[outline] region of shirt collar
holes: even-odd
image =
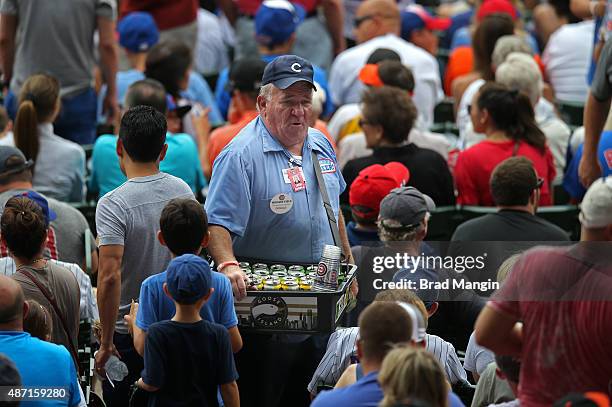
[[[260,128],[260,132],[263,140],[263,152],[284,151],[288,152],[286,148],[284,148],[276,138],[272,136],[266,126],[261,117],[257,117],[257,124]],[[304,143],[305,147],[309,150],[313,149],[317,151],[324,151],[315,144],[311,143],[311,139],[308,133]]]
[[[43,123],[38,125],[39,138],[40,137],[53,135],[53,130],[54,132],[53,125],[50,123]]]

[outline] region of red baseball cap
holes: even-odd
[[[349,195],[349,202],[352,210],[357,216],[368,219],[378,218],[380,202],[392,190],[404,185],[408,182],[410,175],[409,170],[402,164],[398,162],[390,162],[384,165],[374,164],[360,171],[357,177],[350,186]]]
[[[514,20],[516,20],[518,16],[517,11],[513,4],[508,0],[485,0],[481,5],[478,11],[477,16],[477,21],[481,21],[487,16],[491,14],[498,13],[508,14]]]

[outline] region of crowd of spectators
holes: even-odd
[[[0,64],[3,102],[0,117],[0,391],[13,387],[64,389],[59,405],[91,406],[96,392],[107,406],[369,406],[609,406],[612,395],[612,147],[612,8],[603,0],[52,0],[0,0]],[[359,267],[351,292],[355,300],[336,320],[337,329],[324,335],[253,335],[242,331],[236,306],[247,290],[232,249],[272,257],[269,261],[307,258],[328,236],[328,222],[336,245],[333,222],[347,238],[346,259]],[[295,204],[268,186],[274,176],[286,191],[308,191],[305,208],[319,199],[309,177],[316,177],[327,212],[324,218],[310,212],[299,219],[320,232],[291,236],[289,252],[272,247],[278,238],[255,227],[292,225],[278,218]],[[453,267],[431,266],[414,259],[443,252],[455,256],[469,254],[486,241],[492,263],[479,276]],[[411,263],[373,271],[377,259],[396,252],[411,256]],[[285,142],[303,129],[309,138],[302,157]],[[81,344],[96,351],[93,372],[83,372]],[[497,281],[497,289],[475,289],[477,280]],[[318,151],[321,170],[305,169]],[[260,362],[265,389],[252,379]],[[2,392],[0,405],[20,405]],[[429,241],[443,229],[447,242]],[[294,371],[288,359],[308,361]],[[285,154],[272,165],[268,152]],[[261,206],[263,219],[250,213]],[[462,211],[479,214],[466,220]],[[379,289],[378,279],[392,286]]]

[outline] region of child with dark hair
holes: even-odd
[[[51,312],[52,319],[51,342],[63,345],[76,357],[76,350],[80,311],[80,291],[78,283],[74,275],[67,269],[57,264],[49,262],[42,256],[46,243],[49,220],[56,215],[48,207],[47,201],[35,192],[31,191],[7,200],[0,222],[1,238],[8,248],[16,266],[16,271],[12,278],[19,283],[23,290],[25,298],[29,300],[34,300]]]
[[[181,255],[190,254],[198,255],[203,247],[207,247],[209,239],[207,217],[202,205],[192,199],[174,199],[168,203],[162,212],[160,220],[160,230],[157,235],[160,243],[168,248],[174,258]],[[143,355],[145,346],[145,340],[149,328],[153,323],[170,319],[175,315],[176,309],[173,301],[164,294],[163,286],[167,277],[167,271],[148,277],[142,284],[140,291],[139,302],[130,316],[125,317],[133,331],[134,345],[139,354]],[[200,309],[200,315],[205,320],[223,325],[228,330],[234,352],[238,352],[242,346],[242,340],[237,327],[238,322],[233,303],[232,289],[229,280],[223,274],[214,272],[211,278],[211,286],[214,290],[214,294]]]
[[[44,341],[50,341],[52,332],[52,317],[48,310],[36,301],[34,300],[27,300],[28,306],[28,312],[24,318],[23,323],[23,327],[24,331],[30,333],[30,335]]]
[[[173,259],[167,269],[163,291],[174,303],[177,312],[170,321],[157,322],[150,326],[145,345],[143,374],[137,383],[138,387],[149,392],[149,405],[197,405],[218,406],[217,386],[219,386],[224,405],[228,407],[236,407],[240,405],[238,389],[236,382],[238,376],[235,365],[229,335],[222,325],[201,319],[200,310],[209,300],[214,293],[212,282],[212,272],[208,263],[203,259],[193,254],[185,254]]]

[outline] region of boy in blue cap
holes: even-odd
[[[160,230],[157,235],[160,243],[168,248],[174,257],[190,254],[198,255],[202,248],[207,246],[209,238],[207,217],[205,211],[197,201],[190,199],[173,199],[165,206],[160,217]],[[169,320],[175,315],[176,309],[173,301],[164,294],[163,286],[167,279],[167,271],[148,277],[141,285],[139,300],[134,312],[125,318],[133,334],[135,349],[140,355],[144,355],[145,340],[149,327],[158,321]],[[211,286],[214,290],[214,296],[200,308],[200,316],[205,320],[223,325],[228,331],[232,346],[233,352],[238,352],[242,346],[242,340],[237,327],[238,322],[234,307],[232,291],[229,279],[220,273],[212,273]]]
[[[176,313],[171,320],[154,323],[149,328],[145,345],[143,376],[137,382],[138,387],[149,392],[149,405],[194,405],[217,406],[217,386],[219,386],[225,407],[237,407],[240,403],[236,380],[238,376],[235,366],[229,335],[223,326],[201,319],[200,310],[210,298],[214,291],[212,287],[212,272],[207,261],[193,254],[187,254],[174,258],[169,264],[163,289],[166,295],[172,299],[176,308]]]

